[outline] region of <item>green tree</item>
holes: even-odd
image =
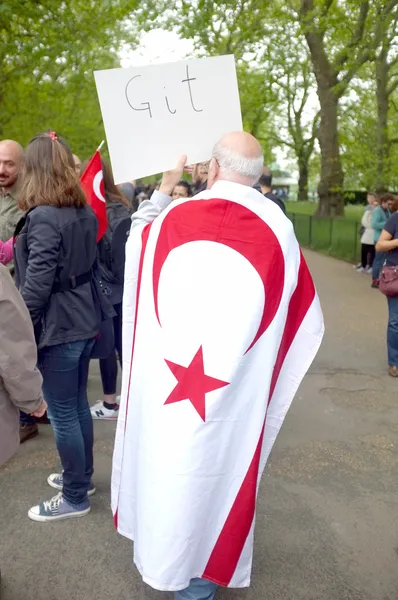
[[[315,82],[305,41],[301,39],[299,28],[296,23],[292,23],[290,28],[281,27],[276,20],[273,33],[267,37],[264,52],[260,57],[260,62],[267,65],[268,79],[272,82],[272,86],[277,97],[277,103],[279,111],[275,111],[274,117],[278,123],[277,132],[273,134],[273,138],[280,147],[288,147],[290,155],[295,157],[299,174],[298,200],[306,201],[308,197],[309,163],[314,150],[319,120],[318,108],[314,98]]]
[[[398,7],[395,7],[392,20],[386,22],[379,19],[379,27],[382,31],[380,44],[376,51],[374,65],[375,70],[376,92],[377,128],[377,138],[376,142],[377,162],[376,191],[380,193],[384,192],[388,189],[391,166],[390,160],[391,156],[391,147],[394,142],[389,133],[390,125],[389,121],[390,101],[391,98],[398,88],[398,52],[397,39]]]
[[[76,152],[91,153],[103,136],[102,122],[92,73],[95,69],[119,66],[118,52],[121,42],[131,39],[131,34],[126,27],[125,19],[134,7],[134,3],[123,0],[117,0],[112,2],[88,0],[5,0],[0,7],[0,137],[14,137],[24,144],[37,131],[51,127],[56,128],[68,138]]]
[[[340,99],[345,94],[350,83],[361,67],[371,59],[382,38],[383,32],[379,24],[389,22],[398,0],[380,0],[368,1],[348,0],[338,3],[333,0],[300,0],[298,15],[309,50],[317,85],[317,91],[320,104],[320,119],[318,136],[321,152],[321,178],[318,189],[320,201],[318,211],[319,215],[341,215],[344,211],[343,186],[343,172],[341,162],[338,129],[338,112]]]

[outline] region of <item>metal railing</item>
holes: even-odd
[[[360,252],[360,223],[354,220],[325,218],[294,213],[287,213],[293,223],[297,239],[301,245],[326,254],[342,259],[354,262],[358,260]]]

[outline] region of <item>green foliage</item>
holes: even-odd
[[[196,57],[233,53],[236,59],[244,127],[260,140],[268,164],[276,160],[276,148],[283,149],[288,158],[294,158],[301,175],[307,173],[312,189],[320,179],[321,161],[316,139],[319,123],[317,92],[322,78],[327,78],[335,95],[340,99],[338,131],[346,188],[373,188],[378,175],[377,146],[379,139],[374,62],[388,41],[388,89],[389,95],[388,128],[389,151],[386,169],[386,186],[398,190],[398,56],[396,37],[398,0],[268,0],[261,2],[254,0],[158,0],[4,0],[0,4],[0,138],[13,138],[24,144],[39,131],[53,128],[66,138],[75,152],[84,158],[90,155],[104,137],[103,126],[94,83],[93,70],[120,66],[118,53],[123,43],[135,44],[141,31],[161,26],[193,41]],[[320,61],[313,61],[314,44],[319,51],[314,54]]]
[[[131,40],[131,34],[126,27],[124,18],[128,16],[134,5],[126,0],[109,1],[81,0],[6,0],[0,7],[0,32],[1,36],[0,57],[0,138],[13,138],[24,144],[37,132],[51,127],[66,137],[75,152],[87,157],[104,137],[101,115],[94,83],[93,70],[119,66],[118,50],[122,41]]]

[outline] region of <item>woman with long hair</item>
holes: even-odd
[[[87,396],[87,386],[89,363],[92,346],[99,329],[99,319],[93,284],[93,268],[96,258],[97,221],[80,185],[70,149],[54,132],[34,136],[26,148],[22,187],[20,195],[20,208],[27,213],[17,226],[14,252],[17,284],[28,308],[33,323],[38,350],[38,366],[43,377],[43,391],[64,473],[50,475],[47,482],[60,492],[50,500],[29,509],[29,517],[36,521],[50,521],[86,515],[90,510],[88,496],[95,492],[91,481],[93,470],[93,426]]]
[[[385,265],[398,269],[398,197],[388,194],[390,203],[390,207],[392,214],[386,222],[376,245],[376,251],[385,255]],[[388,361],[389,365],[388,371],[390,376],[398,378],[398,296],[387,296],[388,309],[387,346]]]
[[[117,356],[122,367],[122,301],[124,281],[125,246],[131,223],[130,219],[132,211],[128,200],[114,183],[111,167],[106,161],[102,159],[102,169],[107,213],[108,227],[106,232],[98,244],[98,261],[104,290],[116,313],[113,319],[114,341],[115,343],[108,356],[99,359],[103,391],[103,400],[99,400],[91,409],[92,419],[112,420],[117,418],[119,409],[118,399],[116,393],[118,368],[117,361]]]

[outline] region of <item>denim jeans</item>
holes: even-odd
[[[373,262],[372,269],[372,277],[373,281],[378,281],[380,278],[380,273],[383,266],[383,264],[386,258],[386,252],[376,252],[375,255]]]
[[[183,590],[174,592],[174,600],[213,600],[218,586],[214,583],[204,579],[196,578],[192,579],[189,586]]]
[[[38,365],[43,377],[43,393],[48,406],[48,413],[54,433],[56,443],[63,469],[63,495],[70,504],[79,504],[87,500],[87,493],[93,472],[93,425],[87,397],[87,385],[90,355],[94,340],[83,340],[52,346],[46,347],[39,351]]]
[[[387,297],[389,313],[387,335],[388,361],[390,366],[398,366],[398,297]]]

